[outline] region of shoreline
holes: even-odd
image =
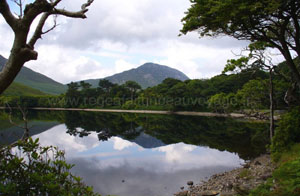
[[[271,161],[270,155],[265,154],[260,156],[245,164],[241,168],[237,168],[226,172],[216,174],[211,176],[207,181],[203,181],[199,184],[193,185],[193,182],[188,182],[189,186],[190,185],[188,189],[174,194],[174,196],[227,196],[244,195],[248,195],[249,192],[265,182],[268,178],[272,176],[275,166]]]
[[[152,114],[173,115],[193,116],[214,117],[223,117],[240,118],[252,120],[258,120],[265,121],[254,117],[250,117],[244,114],[236,113],[222,113],[204,112],[184,111],[174,111],[144,110],[132,110],[112,109],[99,109],[79,108],[49,108],[35,107],[33,108],[27,108],[31,110],[36,110],[45,111],[43,110],[52,111],[76,111],[95,112],[116,113],[127,113],[148,114]],[[275,116],[275,120],[279,120],[279,116]],[[6,107],[0,107],[0,109],[6,109]]]

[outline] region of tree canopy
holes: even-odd
[[[181,32],[185,34],[192,31],[198,31],[201,37],[208,36],[216,36],[227,35],[235,38],[239,40],[247,40],[253,42],[258,41],[268,43],[270,47],[277,48],[285,58],[288,66],[292,72],[295,80],[300,87],[300,76],[299,65],[295,64],[293,60],[293,53],[300,56],[300,2],[297,0],[242,0],[190,0],[192,4],[186,13],[186,16],[182,19],[183,25]]]

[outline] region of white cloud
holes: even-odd
[[[132,64],[122,59],[120,59],[116,61],[115,64],[115,69],[116,73],[122,72],[124,71],[138,67],[140,65],[134,64]]]
[[[158,151],[167,153],[165,157],[168,162],[180,162],[182,163],[186,161],[186,157],[187,153],[191,152],[197,148],[198,147],[190,145],[186,145],[182,143],[180,144],[178,144],[165,146],[158,148]]]
[[[114,137],[110,139],[112,140],[114,144],[113,147],[115,150],[119,150],[120,151],[131,146],[133,146],[133,143],[126,140],[124,140],[118,137]]]
[[[199,147],[182,143],[177,143],[179,144],[174,144],[157,148],[156,150],[160,152],[165,152],[165,160],[169,165],[170,168],[175,169],[184,169],[184,167],[193,168],[201,168],[217,166],[225,165],[231,167],[235,167],[233,166],[238,165],[243,162],[238,156],[228,152],[222,152],[218,150],[207,148],[209,147]]]
[[[222,70],[227,59],[234,57],[230,50],[238,50],[246,44],[244,43],[227,37],[216,39],[209,38],[199,39],[198,33],[192,33],[179,37],[178,35],[182,25],[180,21],[190,4],[189,1],[179,0],[166,0],[162,1],[158,0],[129,0],[125,1],[121,0],[103,0],[99,1],[94,1],[87,14],[88,18],[84,20],[59,17],[58,20],[59,26],[53,31],[43,37],[43,40],[39,40],[36,49],[39,53],[39,59],[25,65],[52,78],[60,82],[65,83],[86,79],[101,78],[123,71],[134,68],[146,62],[154,62],[162,64],[178,69],[191,78],[206,78],[220,73]],[[0,47],[0,53],[8,57],[13,38],[12,32],[5,23],[4,19],[0,16],[0,33],[3,37]],[[61,7],[72,10],[78,10],[83,0],[75,0],[73,1],[62,1]],[[46,28],[51,26],[52,20],[47,23]]]
[[[90,149],[94,148],[99,145],[97,134],[95,133],[90,134],[89,137],[86,137],[82,138],[68,135],[65,131],[66,131],[66,126],[64,125],[58,125],[38,135],[38,136],[34,136],[33,139],[37,138],[38,137],[40,142],[43,146],[55,146],[59,147],[59,150],[63,150],[67,152],[67,156],[69,157],[78,156],[78,153],[86,151]]]
[[[45,74],[50,77],[63,83],[68,83],[71,81],[77,81],[86,79],[90,79],[103,77],[114,73],[114,71],[104,66],[99,62],[85,56],[83,52],[74,49],[70,49],[66,50],[60,46],[54,45],[43,45],[37,48],[39,52],[39,57],[37,61],[31,61],[25,65],[38,72]]]

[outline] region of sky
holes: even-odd
[[[147,62],[162,64],[180,70],[192,79],[199,79],[208,78],[221,73],[227,60],[233,58],[248,44],[244,41],[239,41],[229,37],[209,38],[203,38],[199,39],[199,35],[195,32],[182,36],[178,36],[182,27],[181,20],[190,5],[190,0],[101,0],[95,0],[87,14],[87,19],[78,19],[58,17],[57,21],[59,25],[55,30],[43,36],[43,39],[39,40],[35,48],[39,54],[38,60],[27,62],[26,66],[64,84],[80,80],[101,78],[130,69],[135,68]],[[1,37],[0,54],[7,58],[13,41],[13,33],[0,15],[0,33]],[[80,9],[83,0],[63,0],[59,7],[74,11]],[[17,9],[10,0],[8,1],[12,10],[17,14]],[[50,17],[44,29],[50,28],[53,21]],[[37,22],[37,19],[33,25],[33,30]]]

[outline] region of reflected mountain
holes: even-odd
[[[27,118],[31,120],[30,124],[34,125],[30,130],[30,134],[34,135],[33,139],[39,138],[41,145],[46,146],[50,145],[57,146],[66,152],[66,158],[69,163],[77,165],[71,171],[76,175],[82,176],[87,185],[93,186],[96,191],[103,195],[142,196],[171,196],[189,181],[199,182],[216,173],[227,171],[240,166],[246,160],[257,156],[265,151],[265,145],[268,140],[268,124],[227,118],[219,118],[188,116],[164,115],[126,114],[64,111],[60,112],[46,111],[42,112],[30,111]],[[23,130],[13,127],[4,117],[8,115],[0,112],[0,126],[1,142],[10,143],[22,136]],[[17,113],[13,116],[15,122],[22,123],[21,115]]]
[[[65,121],[69,134],[84,137],[93,132],[98,133],[99,140],[104,141],[113,136],[118,136],[124,139],[138,143],[141,146],[150,148],[155,147],[183,142],[189,144],[200,146],[206,146],[223,151],[238,153],[240,157],[246,160],[253,158],[265,152],[265,144],[268,143],[268,124],[259,122],[245,121],[228,118],[201,117],[193,116],[159,115],[116,114],[90,113],[82,112],[65,112]]]
[[[141,132],[140,135],[133,140],[130,140],[130,141],[135,143],[144,148],[156,148],[167,145],[160,140],[147,134],[143,132]]]
[[[0,130],[0,146],[3,145],[11,144],[17,141],[23,137],[24,133],[24,129],[21,128],[16,126],[11,126],[11,127]],[[54,122],[36,121],[32,121],[28,123],[28,126],[30,129],[29,133],[30,137],[40,134],[43,132],[48,130],[59,124],[58,122]],[[20,126],[23,126],[21,123]]]
[[[168,115],[123,114],[109,113],[85,112],[70,111],[56,112],[42,111],[44,112],[37,112],[31,111],[29,119],[41,121],[55,121],[54,125],[50,123],[48,127],[59,124],[56,122],[65,123],[69,135],[80,137],[86,137],[93,133],[97,134],[99,141],[106,141],[113,136],[117,136],[126,140],[134,142],[145,148],[154,148],[166,145],[179,143],[181,142],[198,146],[205,146],[223,151],[227,151],[236,153],[245,160],[253,158],[265,152],[265,144],[268,143],[268,123],[246,121],[228,118]],[[39,129],[41,131],[46,130],[47,127]]]

